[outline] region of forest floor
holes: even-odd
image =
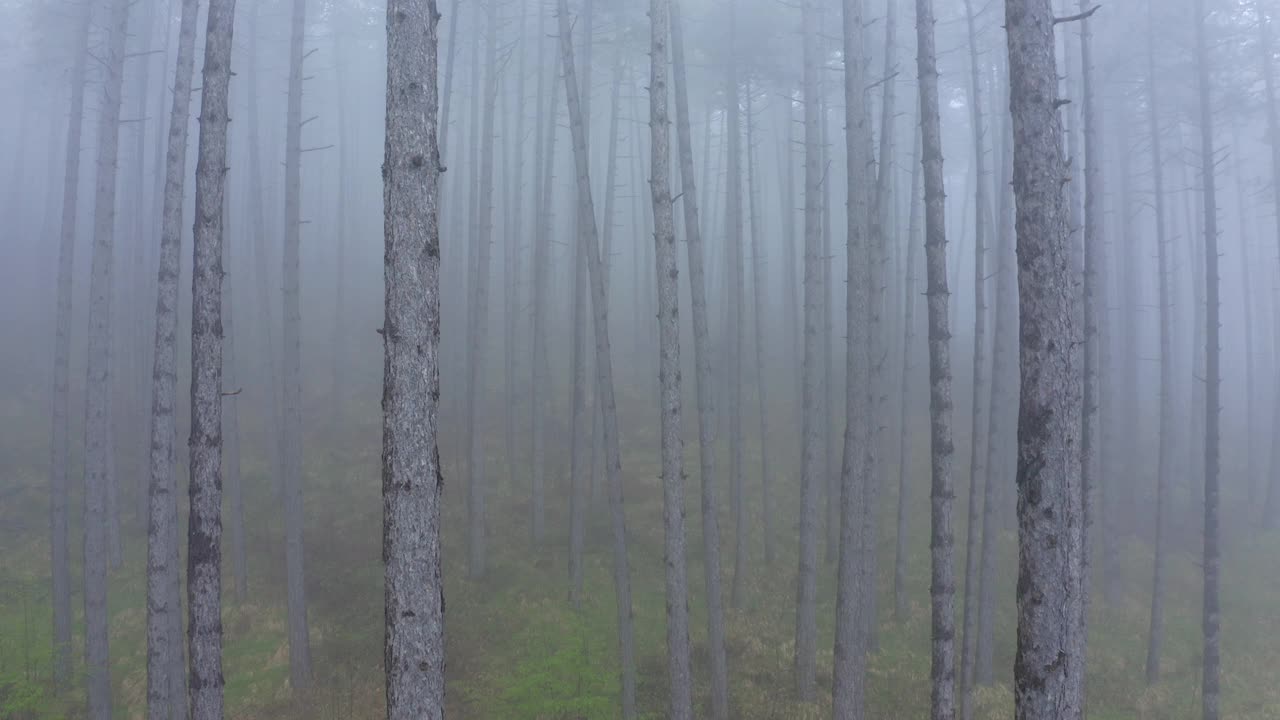
[[[616,717],[618,680],[608,515],[599,508],[591,516],[586,562],[586,601],[580,614],[567,604],[567,511],[560,502],[548,502],[548,537],[540,547],[529,541],[527,490],[507,476],[497,431],[490,459],[490,568],[484,581],[467,580],[465,564],[465,478],[446,456],[446,565],[448,718],[494,720],[596,720]],[[227,557],[224,553],[224,670],[229,718],[382,718],[382,604],[378,425],[370,424],[343,435],[343,442],[313,442],[306,462],[306,562],[315,684],[300,694],[289,690],[279,514],[264,466],[248,455],[243,463],[250,558],[248,600],[237,604]],[[1091,718],[1198,719],[1201,584],[1197,543],[1187,542],[1171,555],[1163,681],[1149,688],[1144,681],[1151,555],[1148,545],[1131,539],[1120,552],[1122,575],[1109,602],[1096,582],[1090,624],[1087,687]],[[49,686],[50,626],[45,465],[33,449],[0,458],[0,718],[75,718],[83,703],[79,689],[55,697]],[[830,694],[820,690],[817,704],[797,703],[792,693],[796,484],[788,467],[777,482],[780,524],[776,565],[765,567],[760,529],[752,526],[750,566],[744,576],[744,607],[726,610],[732,716],[745,720],[829,718]],[[1236,720],[1280,719],[1280,535],[1228,527],[1223,590],[1223,716]],[[879,648],[869,659],[868,718],[927,718],[929,698],[929,645],[927,483],[922,474],[914,479],[905,618],[892,617],[893,525],[882,522],[879,561]],[[642,716],[661,718],[665,701],[663,541],[656,438],[630,436],[623,455]],[[144,718],[145,678],[144,546],[131,519],[123,566],[112,574],[110,596],[112,677],[118,718]],[[995,659],[997,685],[977,691],[978,718],[1012,718],[1015,533],[1001,533]],[[696,442],[688,444],[686,461],[690,604],[697,703],[707,705],[705,622]],[[824,563],[819,580],[819,684],[830,686],[834,616],[834,564]],[[77,496],[72,503],[73,607],[79,624],[81,615]],[[730,515],[721,512],[726,603],[732,572]],[[547,498],[566,498],[560,458],[551,458]],[[758,459],[748,450],[746,480],[753,499],[759,496]],[[957,501],[957,577],[963,576],[963,504]],[[5,443],[8,448],[40,448],[38,429],[26,428],[33,444]],[[885,488],[883,518],[891,518],[896,489]],[[82,668],[82,631],[76,625],[75,665]]]

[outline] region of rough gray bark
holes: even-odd
[[[488,345],[489,287],[491,249],[493,230],[494,144],[497,86],[497,48],[498,16],[496,2],[490,1],[486,5],[484,104],[480,143],[478,231],[475,237],[476,265],[474,269],[470,308],[467,372],[468,473],[468,573],[471,578],[484,577],[487,567],[487,514],[486,507],[487,484],[480,427],[482,384],[485,375]]]
[[[435,0],[389,0],[387,10],[387,91],[384,178],[384,324],[381,331],[384,347],[382,470],[383,521],[385,694],[388,720],[444,720],[444,598],[441,574],[440,511],[443,484],[437,442],[439,397],[440,275],[439,198],[441,164],[437,141],[437,81],[438,17]]]
[[[1056,104],[1058,75],[1054,53],[1054,17],[1049,0],[1010,0],[1006,5],[1014,163],[1019,274],[1021,389],[1018,428],[1018,514],[1019,522],[1018,635],[1015,665],[1015,717],[1022,720],[1081,717],[1083,681],[1077,637],[1082,619],[1082,498],[1080,490],[1081,356],[1076,344],[1081,332],[1074,285],[1073,251],[1063,181],[1069,175],[1062,148],[1063,131]]]
[[[597,385],[604,408],[604,435],[609,493],[614,539],[614,574],[618,621],[623,719],[630,720],[636,716],[636,678],[634,638],[624,505],[622,490],[620,452],[608,323],[608,309],[590,182],[587,152],[572,45],[571,24],[566,0],[557,0],[559,39],[575,164],[579,203],[578,208],[579,229],[584,235],[591,288],[596,357]]]
[[[907,612],[906,572],[909,532],[909,507],[911,495],[910,469],[911,455],[909,401],[912,395],[912,377],[915,369],[913,359],[916,346],[916,330],[915,309],[918,290],[917,268],[919,247],[923,242],[921,231],[921,143],[918,112],[917,122],[913,124],[914,148],[912,163],[907,240],[908,246],[904,287],[904,316],[903,363],[899,393],[900,438],[899,442],[897,515],[896,519],[894,581],[895,618],[900,621],[905,620]]]
[[[658,304],[661,401],[661,439],[668,668],[670,688],[668,717],[672,720],[689,720],[693,718],[684,506],[684,482],[680,364],[678,298],[678,266],[673,204],[670,188],[671,163],[669,137],[668,84],[669,5],[667,0],[651,0],[649,13],[651,24],[650,122],[650,183],[655,225],[655,250]]]
[[[726,181],[725,212],[726,298],[727,320],[725,350],[727,389],[725,420],[728,424],[730,502],[734,519],[734,571],[730,594],[730,606],[735,609],[742,608],[747,558],[747,515],[743,475],[742,360],[745,348],[742,315],[745,302],[744,283],[740,100],[736,53],[736,12],[733,0],[729,0],[728,56],[725,84]]]
[[[175,468],[176,406],[176,340],[183,205],[190,105],[197,25],[198,0],[182,0],[173,97],[166,152],[165,181],[157,290],[152,390],[151,437],[149,465],[147,567],[147,708],[149,720],[185,720],[187,707],[182,674],[183,650],[180,586],[178,508]]]
[[[989,481],[986,459],[986,404],[989,399],[984,389],[987,381],[986,336],[986,272],[985,255],[989,232],[987,225],[988,211],[985,129],[982,108],[982,81],[978,55],[976,22],[972,0],[964,0],[969,50],[969,107],[975,169],[974,198],[974,314],[971,418],[968,517],[966,534],[964,608],[963,612],[960,687],[962,720],[973,718],[972,695],[976,657],[977,608],[980,570],[980,500]]]
[[[290,677],[291,686],[295,689],[310,687],[312,679],[305,581],[302,492],[302,440],[300,314],[301,166],[302,96],[306,0],[292,0],[285,147],[285,200],[283,266],[283,418],[282,433],[284,450],[282,491],[285,526],[285,550]]]
[[[812,701],[815,695],[817,630],[816,625],[816,574],[818,539],[818,495],[825,481],[821,473],[821,436],[823,423],[820,413],[820,382],[821,344],[818,325],[821,320],[821,232],[820,201],[822,169],[820,165],[820,125],[818,18],[814,0],[800,0],[803,41],[803,96],[805,171],[804,234],[804,332],[802,414],[801,489],[794,668],[796,691],[802,701]]]
[[[229,95],[235,0],[210,0],[206,31],[196,175],[193,279],[190,465],[187,576],[189,669],[188,694],[191,720],[221,720],[223,713],[221,586],[223,391],[222,257]]]
[[[680,0],[670,0],[670,12],[673,72],[680,162],[681,198],[688,263],[697,389],[703,559],[708,629],[712,720],[728,720],[727,662],[725,654],[717,491],[715,484],[714,412],[713,401],[714,390],[711,369],[703,242],[700,228],[697,186],[694,173]]]
[[[1203,593],[1202,617],[1203,647],[1201,700],[1204,720],[1217,720],[1220,716],[1220,624],[1219,589],[1220,578],[1219,517],[1220,427],[1220,312],[1219,263],[1213,124],[1211,101],[1211,71],[1205,19],[1205,0],[1194,0],[1196,30],[1195,35],[1199,106],[1202,199],[1204,220],[1203,241],[1205,284],[1205,374],[1204,465]]]
[[[954,537],[952,511],[954,496],[952,473],[954,450],[951,425],[952,405],[945,221],[945,199],[933,4],[932,0],[916,0],[917,36],[917,62],[924,184],[926,277],[926,296],[930,366],[931,472],[931,720],[953,720],[956,712],[954,641]]]
[[[87,713],[89,720],[109,720],[112,715],[107,594],[111,515],[115,511],[109,501],[113,476],[111,389],[111,300],[113,293],[113,264],[117,158],[124,59],[130,7],[128,0],[112,0],[107,21],[107,45],[102,63],[104,72],[102,94],[98,107],[97,164],[89,296],[84,471],[84,582]]]
[[[865,516],[873,511],[866,503],[868,486],[872,481],[873,453],[871,365],[872,339],[874,238],[869,202],[871,198],[870,118],[866,100],[866,78],[863,30],[863,6],[861,0],[843,0],[844,114],[846,133],[846,285],[845,422],[839,497],[839,546],[832,690],[833,719],[858,720],[864,716],[866,667],[868,557],[872,551]]]
[[[50,539],[51,595],[53,635],[53,680],[56,689],[65,689],[71,680],[71,646],[72,638],[71,583],[68,519],[69,413],[70,356],[74,259],[78,209],[86,68],[93,5],[87,4],[79,11],[75,33],[76,52],[71,69],[69,111],[65,147],[61,220],[58,249],[53,379],[51,416],[52,420],[50,451]]]

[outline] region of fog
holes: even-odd
[[[1069,274],[1030,272],[1054,214],[1019,216],[1034,129],[1011,116],[1009,21],[1035,0],[680,0],[670,41],[667,174],[675,240],[676,335],[662,339],[664,225],[652,171],[650,3],[568,0],[575,94],[567,98],[561,20],[553,0],[436,0],[439,278],[438,417],[428,423],[439,452],[445,716],[456,718],[712,718],[1081,717],[1034,713],[1021,675],[1036,583],[1028,571],[1040,468],[1030,453],[1038,427],[1076,459],[1045,453],[1076,495],[1062,527],[1043,525],[1077,570],[1067,598],[1084,616],[1059,640],[1077,649],[1083,675],[1067,669],[1095,717],[1276,718],[1280,534],[1280,144],[1269,0],[1055,2],[1056,108]],[[216,218],[196,211],[207,7],[195,15],[194,76],[175,78],[185,0],[0,0],[0,717],[185,717],[198,623],[186,591],[198,448],[193,321],[193,226]],[[220,415],[215,451],[221,575],[219,696],[228,717],[391,717],[391,601],[380,592],[397,547],[384,538],[390,353],[389,159],[404,149],[388,136],[388,10],[365,0],[240,0],[235,6],[221,218]],[[1028,416],[1029,356],[1050,331],[1019,314],[1038,281],[1070,288],[1076,309],[1059,314],[1048,352],[1072,367],[1071,390]],[[928,161],[939,157],[922,137],[916,7],[934,8],[944,224],[926,215]],[[180,231],[174,345],[163,346],[165,227]],[[951,660],[956,706],[939,716],[933,649]],[[938,434],[940,415],[937,348],[950,349],[948,447]],[[945,232],[945,276],[926,282],[926,233]],[[157,487],[177,498],[172,535],[156,526]],[[663,393],[660,350],[676,339],[677,383]],[[943,605],[938,543],[950,536],[951,604]],[[187,128],[174,174],[165,171],[177,121]],[[928,303],[947,295],[946,324],[929,327]],[[174,89],[191,88],[190,114],[175,114]],[[598,365],[602,329],[608,329],[609,378]],[[943,609],[955,642],[939,646]],[[861,12],[856,37],[846,37],[850,9]],[[587,153],[575,166],[574,121]]]

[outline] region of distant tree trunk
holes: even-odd
[[[1268,143],[1271,149],[1271,183],[1275,212],[1277,241],[1280,242],[1280,115],[1277,111],[1277,99],[1276,82],[1273,61],[1271,17],[1262,10],[1260,2],[1255,2],[1255,7],[1258,11],[1259,32],[1265,93]],[[1280,463],[1273,462],[1262,516],[1262,526],[1267,529],[1280,528]],[[1280,368],[1278,366],[1274,403],[1280,416]],[[1280,338],[1280,312],[1275,312],[1276,334]],[[1272,432],[1280,434],[1280,423],[1277,423]],[[1280,448],[1280,443],[1273,442],[1272,448]]]
[[[450,109],[454,72],[454,64],[457,53],[457,37],[460,15],[459,8],[461,0],[451,0],[449,12],[449,35],[448,42],[449,48],[447,52],[443,77],[444,83],[442,96],[439,100],[440,105],[438,123],[439,141],[437,146],[443,160],[447,158],[447,143],[450,120]],[[429,0],[434,8],[436,4],[433,0]]]
[[[382,459],[385,695],[388,720],[443,720],[445,703],[444,610],[440,539],[442,477],[438,447],[440,292],[439,196],[441,165],[438,145],[437,84],[438,17],[435,0],[389,0],[387,10],[387,89],[384,176],[384,354]]]
[[[1201,697],[1204,720],[1217,720],[1220,716],[1220,613],[1219,598],[1220,554],[1219,543],[1220,387],[1221,383],[1219,331],[1220,313],[1219,265],[1213,122],[1211,102],[1211,70],[1205,23],[1205,0],[1195,0],[1196,44],[1201,152],[1201,185],[1203,189],[1205,293],[1206,297],[1205,350],[1206,364],[1205,391],[1203,583],[1203,673]]]
[[[984,388],[987,380],[986,337],[986,273],[985,254],[989,232],[987,225],[988,211],[985,130],[982,108],[982,74],[979,63],[975,17],[972,0],[965,0],[966,21],[968,34],[970,77],[968,100],[975,166],[974,201],[974,313],[970,463],[969,478],[968,518],[966,534],[964,608],[962,629],[963,633],[961,657],[961,719],[969,720],[973,717],[972,690],[975,684],[977,613],[980,562],[979,558],[981,519],[980,498],[985,496],[985,487],[989,481],[986,459],[984,404],[989,400]]]
[[[338,132],[337,203],[335,224],[336,248],[334,291],[334,303],[331,351],[331,404],[330,417],[331,429],[337,431],[341,429],[345,413],[346,386],[348,382],[346,344],[348,325],[346,309],[347,261],[346,249],[349,229],[347,208],[350,204],[349,178],[352,173],[351,148],[354,142],[350,128],[347,102],[338,102],[337,109]],[[349,61],[343,47],[344,30],[338,27],[335,21],[332,31],[336,89],[340,97],[347,97],[352,89],[347,79],[347,65]]]
[[[302,492],[302,443],[300,307],[301,173],[302,94],[306,0],[292,0],[285,152],[285,202],[283,268],[283,420],[284,474],[282,486],[285,532],[285,548],[288,630],[291,686],[296,690],[311,686],[311,662],[305,581]]]
[[[816,623],[816,573],[819,523],[818,494],[826,481],[820,470],[821,435],[824,423],[821,415],[819,366],[822,349],[819,333],[821,310],[822,234],[820,210],[821,177],[819,71],[818,12],[813,0],[801,0],[803,47],[803,88],[805,167],[804,241],[804,359],[803,363],[801,485],[794,669],[797,696],[803,701],[811,702],[815,697],[817,628]]]
[[[766,346],[766,314],[768,310],[768,283],[763,236],[763,218],[758,213],[758,195],[754,146],[754,116],[752,108],[754,90],[748,84],[746,111],[747,177],[753,275],[755,354],[759,408],[762,508],[765,560],[766,566],[772,567],[775,559],[775,514],[772,496],[773,481],[769,449],[772,439],[769,433],[769,419],[772,409],[769,403],[768,383],[766,379],[769,375]]]
[[[728,383],[726,417],[728,424],[729,454],[729,480],[734,527],[734,568],[730,604],[735,610],[742,607],[747,558],[747,519],[743,467],[743,429],[741,403],[742,387],[742,358],[745,348],[742,316],[745,303],[743,249],[743,234],[740,108],[736,53],[736,9],[734,0],[729,0],[729,53],[725,86],[726,120],[726,153],[725,248],[728,276],[726,284],[726,308],[728,317],[725,364]]]
[[[572,403],[570,453],[570,602],[575,609],[581,609],[584,580],[583,550],[590,489],[594,475],[590,456],[593,444],[591,424],[594,416],[588,402],[588,379],[587,335],[590,329],[587,318],[587,295],[588,275],[585,256],[586,249],[578,242],[571,253],[572,271],[571,299],[572,307]]]
[[[69,413],[70,357],[74,260],[77,225],[86,68],[93,6],[86,3],[77,16],[75,33],[76,51],[71,69],[69,113],[65,143],[65,158],[60,232],[59,236],[53,379],[50,473],[50,507],[51,601],[53,612],[53,653],[52,667],[55,690],[65,690],[71,680],[71,649],[72,637],[71,582],[68,519]]]
[[[504,342],[506,403],[505,414],[505,449],[509,487],[516,488],[524,468],[517,462],[516,439],[517,421],[521,384],[518,375],[517,351],[520,328],[520,308],[523,301],[523,241],[526,235],[523,210],[525,167],[525,129],[526,67],[527,63],[526,40],[528,6],[522,4],[517,29],[520,46],[514,107],[516,122],[514,134],[507,134],[508,125],[504,122],[503,133],[512,151],[511,164],[506,171],[510,181],[509,206],[505,228],[507,252],[503,268],[508,277],[506,283],[506,306],[504,310],[505,338]],[[537,545],[545,533],[545,507],[540,497],[536,503],[531,496],[530,511],[531,540]]]
[[[952,512],[954,497],[952,470],[954,451],[951,425],[952,403],[945,222],[945,199],[933,4],[932,0],[916,0],[919,95],[924,185],[926,278],[930,375],[931,457],[931,715],[932,720],[955,720],[954,602],[954,538]]]
[[[183,665],[178,508],[175,459],[177,381],[176,372],[176,338],[183,206],[190,105],[197,28],[198,0],[184,0],[181,6],[173,100],[166,153],[165,180],[156,309],[152,391],[151,446],[149,465],[147,569],[147,707],[149,720],[186,720],[187,710]]]
[[[1102,335],[1099,331],[1100,323],[1105,320],[1105,282],[1100,282],[1103,267],[1102,212],[1103,189],[1097,128],[1099,120],[1094,93],[1094,76],[1092,62],[1091,22],[1087,18],[1080,20],[1081,79],[1082,93],[1081,122],[1083,130],[1084,190],[1083,241],[1084,263],[1083,292],[1084,350],[1083,400],[1081,438],[1081,488],[1082,523],[1081,594],[1079,628],[1075,638],[1079,645],[1077,660],[1080,664],[1082,684],[1087,653],[1087,624],[1091,590],[1092,539],[1096,510],[1096,488],[1101,472],[1099,450],[1101,417],[1098,411],[1100,402],[1099,383]],[[1087,13],[1090,6],[1088,0],[1080,0],[1079,13]]]
[[[861,0],[843,0],[844,93],[846,140],[846,284],[845,423],[839,498],[839,548],[832,689],[833,717],[837,720],[861,720],[865,709],[867,613],[866,590],[870,536],[865,531],[865,515],[874,511],[866,505],[867,485],[872,482],[873,390],[871,386],[873,291],[872,282],[875,253],[871,214],[871,130],[867,103],[863,27],[863,6]]]
[[[483,577],[487,569],[487,480],[484,468],[484,453],[482,435],[483,389],[487,365],[490,261],[493,230],[494,146],[494,124],[496,115],[498,14],[496,2],[486,2],[487,30],[485,34],[486,64],[484,84],[484,104],[480,143],[478,230],[475,236],[476,256],[470,305],[472,317],[468,329],[469,334],[467,411],[469,456],[468,513],[468,571],[471,579]]]
[[[113,478],[111,391],[111,300],[113,292],[114,238],[117,157],[125,52],[130,5],[128,0],[112,0],[107,21],[107,44],[103,67],[103,92],[99,103],[97,170],[89,297],[89,331],[86,395],[84,475],[84,581],[87,712],[88,720],[109,720],[113,714],[109,659],[109,619],[107,601],[110,526],[114,521],[109,500]]]
[[[694,174],[680,0],[671,0],[670,9],[673,73],[680,161],[681,197],[688,262],[697,388],[703,558],[708,628],[708,650],[710,669],[712,720],[728,720],[727,664],[725,655],[717,492],[715,483],[714,410],[704,262],[704,249],[699,218],[697,187]]]
[[[673,206],[670,185],[671,164],[669,139],[668,82],[669,6],[667,0],[651,0],[649,12],[651,23],[650,126],[651,141],[650,182],[655,224],[655,251],[659,318],[662,456],[664,499],[663,506],[668,666],[670,689],[668,717],[674,720],[693,719],[684,515],[684,479],[681,398],[678,299],[678,268]]]
[[[907,611],[906,570],[909,534],[909,513],[912,479],[910,468],[912,458],[911,445],[912,384],[916,330],[915,310],[918,287],[917,271],[919,246],[924,241],[921,232],[921,141],[919,127],[919,114],[917,110],[917,122],[913,124],[914,148],[912,163],[907,240],[906,273],[904,285],[904,318],[903,363],[899,393],[900,438],[899,442],[897,518],[895,540],[894,591],[896,620],[906,620]]]
[[[1160,109],[1155,70],[1155,16],[1149,9],[1147,100],[1153,186],[1158,269],[1160,341],[1159,379],[1160,385],[1160,420],[1156,480],[1154,557],[1145,671],[1147,684],[1154,684],[1159,681],[1164,632],[1164,601],[1170,510],[1170,478],[1173,471],[1174,432],[1173,385],[1173,323],[1172,310],[1173,296],[1169,240],[1165,225],[1165,200],[1161,143]]]
[[[222,631],[221,607],[222,405],[223,326],[222,322],[223,236],[229,95],[235,0],[210,0],[206,31],[196,175],[193,283],[190,465],[187,576],[189,665],[188,692],[192,720],[220,720],[223,716]]]
[[[241,470],[238,394],[241,390],[238,384],[235,349],[233,274],[229,238],[231,234],[230,194],[223,189],[220,260],[224,271],[221,294],[223,338],[222,343],[222,384],[229,388],[221,407],[224,462],[224,484],[227,489],[230,509],[230,539],[236,603],[243,603],[247,598],[247,557],[244,522],[244,503]],[[230,143],[228,139],[226,155],[230,155]]]
[[[803,394],[802,369],[802,326],[803,322],[799,283],[803,268],[797,268],[795,217],[796,211],[794,157],[794,121],[792,109],[793,100],[782,104],[782,135],[779,139],[778,161],[782,168],[782,190],[779,194],[784,262],[784,287],[787,299],[783,306],[790,329],[790,366],[794,375],[796,401],[800,400]],[[797,403],[795,407],[797,424],[802,410]]]
[[[1061,186],[1069,171],[1063,156],[1061,119],[1056,111],[1058,75],[1054,54],[1054,16],[1049,0],[1009,0],[1006,6],[1014,160],[1019,275],[1021,392],[1019,413],[1018,508],[1019,525],[1018,636],[1015,666],[1015,717],[1022,720],[1081,717],[1083,672],[1077,635],[1081,632],[1083,538],[1080,475],[1081,390],[1080,323],[1075,296],[1073,252],[1066,197]]]
[[[596,353],[597,382],[605,412],[604,429],[608,481],[614,538],[614,570],[619,632],[623,719],[630,720],[636,716],[635,694],[636,690],[635,653],[625,519],[622,490],[620,452],[609,337],[607,301],[598,244],[588,165],[588,161],[573,53],[570,19],[566,0],[557,0],[559,39],[573,146],[579,199],[578,215],[580,229],[584,235],[591,284]]]

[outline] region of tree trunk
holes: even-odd
[[[635,694],[636,686],[635,653],[625,519],[622,490],[620,451],[610,352],[607,303],[590,182],[587,153],[573,53],[570,19],[566,0],[557,0],[559,39],[572,138],[579,200],[578,217],[586,252],[591,285],[596,354],[597,382],[605,412],[604,435],[611,512],[614,536],[614,570],[618,620],[622,694],[622,712],[624,720],[632,720],[636,714]]]
[[[1259,30],[1266,105],[1268,143],[1271,149],[1271,182],[1275,212],[1277,242],[1280,242],[1280,114],[1277,110],[1277,93],[1272,51],[1272,37],[1271,18],[1259,8]],[[1280,463],[1273,462],[1262,517],[1262,524],[1265,529],[1274,529],[1280,526]],[[1274,393],[1274,404],[1280,416],[1280,367],[1278,367]],[[1275,333],[1280,337],[1280,312],[1274,312]],[[1273,433],[1280,434],[1280,422],[1273,429]],[[1273,443],[1272,448],[1280,448],[1280,443]]]
[[[930,368],[931,464],[931,716],[932,720],[953,720],[955,716],[954,603],[955,592],[952,506],[954,502],[952,471],[954,451],[951,424],[952,406],[945,222],[945,201],[933,5],[932,0],[916,0],[919,94],[924,182],[926,283]]]
[[[897,517],[895,539],[894,594],[896,620],[906,620],[908,608],[906,585],[906,569],[909,536],[908,531],[912,478],[910,467],[913,456],[911,452],[912,422],[912,379],[915,369],[913,360],[916,343],[915,299],[918,292],[917,266],[919,245],[923,243],[921,232],[921,140],[919,128],[919,113],[917,109],[917,122],[913,124],[914,148],[912,163],[907,240],[908,246],[904,287],[904,317],[903,362],[899,392],[900,437],[899,441]]]
[[[704,251],[697,200],[697,187],[694,174],[680,0],[670,2],[673,71],[680,163],[681,197],[688,262],[697,388],[703,558],[708,627],[712,720],[728,720],[727,664],[724,643],[724,627],[720,564],[720,543],[715,468],[713,386],[704,263]],[[709,155],[710,147],[703,149]]]
[[[90,720],[110,720],[112,705],[109,659],[109,619],[107,601],[110,526],[113,522],[110,500],[113,471],[111,393],[111,300],[113,292],[113,263],[117,157],[124,61],[129,15],[129,0],[112,0],[107,23],[107,39],[102,96],[99,104],[97,170],[90,282],[89,329],[85,422],[84,579],[87,715]]]
[[[482,396],[487,366],[490,262],[493,230],[494,146],[494,125],[496,112],[498,16],[496,2],[488,2],[486,12],[488,29],[485,35],[486,61],[483,118],[481,131],[478,204],[478,231],[475,237],[476,255],[470,307],[472,316],[468,329],[469,334],[467,411],[469,456],[468,513],[468,572],[472,579],[484,577],[487,567],[487,480],[484,468],[484,450],[482,440]]]
[[[1212,107],[1211,102],[1211,68],[1206,33],[1204,0],[1195,0],[1197,76],[1198,80],[1202,199],[1204,220],[1205,321],[1205,387],[1203,585],[1203,672],[1201,696],[1204,720],[1218,720],[1220,688],[1220,616],[1219,597],[1220,553],[1219,545],[1220,399],[1220,306],[1218,237]]]
[[[302,94],[306,0],[292,0],[285,152],[285,202],[283,268],[283,417],[284,475],[282,485],[285,527],[285,550],[290,677],[291,686],[296,690],[311,686],[311,664],[305,580],[302,493],[302,440],[300,310],[301,171]]]
[[[223,328],[222,353],[222,383],[229,389],[222,404],[222,432],[225,469],[223,470],[230,508],[230,539],[236,603],[243,603],[247,598],[247,557],[244,522],[244,503],[241,470],[238,394],[242,389],[238,384],[235,351],[233,274],[229,238],[232,234],[231,228],[230,197],[225,188],[223,192],[220,260],[225,273],[221,287],[222,324]],[[228,139],[226,155],[230,156],[230,143]]]
[[[728,423],[729,457],[729,480],[734,527],[734,572],[730,595],[730,606],[736,610],[742,607],[747,558],[747,518],[743,469],[743,428],[741,406],[742,384],[742,359],[745,347],[742,317],[745,301],[744,284],[741,150],[741,126],[736,54],[736,11],[734,0],[729,0],[729,43],[725,92],[726,114],[725,119],[726,149],[725,251],[727,260],[726,305],[727,314],[725,366],[727,378],[726,419]]]
[[[385,695],[388,720],[444,720],[444,600],[441,573],[440,522],[442,479],[438,447],[440,292],[439,192],[441,167],[437,139],[437,85],[438,17],[435,0],[389,0],[387,10],[387,58],[388,62],[384,178],[384,354],[382,459]]]
[[[1019,413],[1018,508],[1019,525],[1018,636],[1015,669],[1015,718],[1080,718],[1083,680],[1077,638],[1082,618],[1082,498],[1080,490],[1081,358],[1076,342],[1081,330],[1075,295],[1074,258],[1063,179],[1069,176],[1062,148],[1063,127],[1056,106],[1058,75],[1053,49],[1054,16],[1049,0],[1011,0],[1006,4],[1014,158],[1013,188],[1016,196],[1019,279],[1021,392]]]
[[[222,322],[223,236],[229,97],[235,0],[210,0],[206,32],[196,176],[193,282],[190,464],[187,578],[189,667],[188,692],[192,720],[220,720],[223,716],[222,632],[221,608],[222,402],[223,326]]]
[[[63,690],[70,684],[72,667],[71,650],[72,636],[71,581],[68,520],[69,412],[70,357],[74,260],[77,225],[86,68],[93,6],[86,4],[78,16],[75,33],[76,51],[71,69],[69,111],[65,148],[61,220],[58,250],[53,380],[50,473],[50,512],[51,594],[53,633],[52,671],[55,689]]]
[[[820,210],[821,176],[819,72],[818,18],[814,0],[801,0],[804,66],[803,83],[805,166],[804,244],[804,360],[803,364],[801,484],[794,668],[797,695],[802,701],[810,702],[815,698],[817,629],[816,624],[816,573],[819,523],[818,494],[826,481],[820,470],[821,435],[824,424],[820,412],[820,367],[822,347],[819,335],[821,312],[822,233]]]
[[[832,689],[833,717],[837,720],[859,720],[864,716],[865,704],[867,617],[866,588],[868,556],[870,552],[865,515],[874,511],[866,505],[868,483],[872,482],[873,455],[871,446],[873,435],[871,371],[873,298],[872,267],[876,255],[869,203],[871,196],[870,118],[866,100],[866,79],[863,28],[863,6],[861,0],[843,0],[844,93],[846,140],[846,234],[845,423],[839,494],[839,548]]]
[[[966,531],[965,580],[961,661],[961,719],[966,720],[973,718],[972,693],[975,683],[977,612],[980,565],[979,558],[981,518],[980,500],[989,481],[986,460],[984,431],[987,420],[984,415],[986,372],[986,274],[985,253],[989,231],[987,227],[988,212],[985,129],[982,111],[982,74],[979,66],[975,17],[971,0],[964,0],[968,35],[970,76],[968,104],[969,108],[975,167],[974,190],[974,315],[968,518]]]
[[[769,433],[769,418],[771,413],[767,380],[769,373],[766,348],[766,316],[768,305],[768,285],[762,227],[763,219],[758,213],[758,191],[756,175],[754,135],[755,118],[752,108],[754,89],[747,85],[746,123],[748,207],[751,231],[751,250],[753,261],[755,357],[757,373],[757,393],[759,405],[762,511],[765,559],[765,565],[772,568],[775,558],[775,514],[772,496],[773,478],[770,464],[769,449],[772,439]]]

